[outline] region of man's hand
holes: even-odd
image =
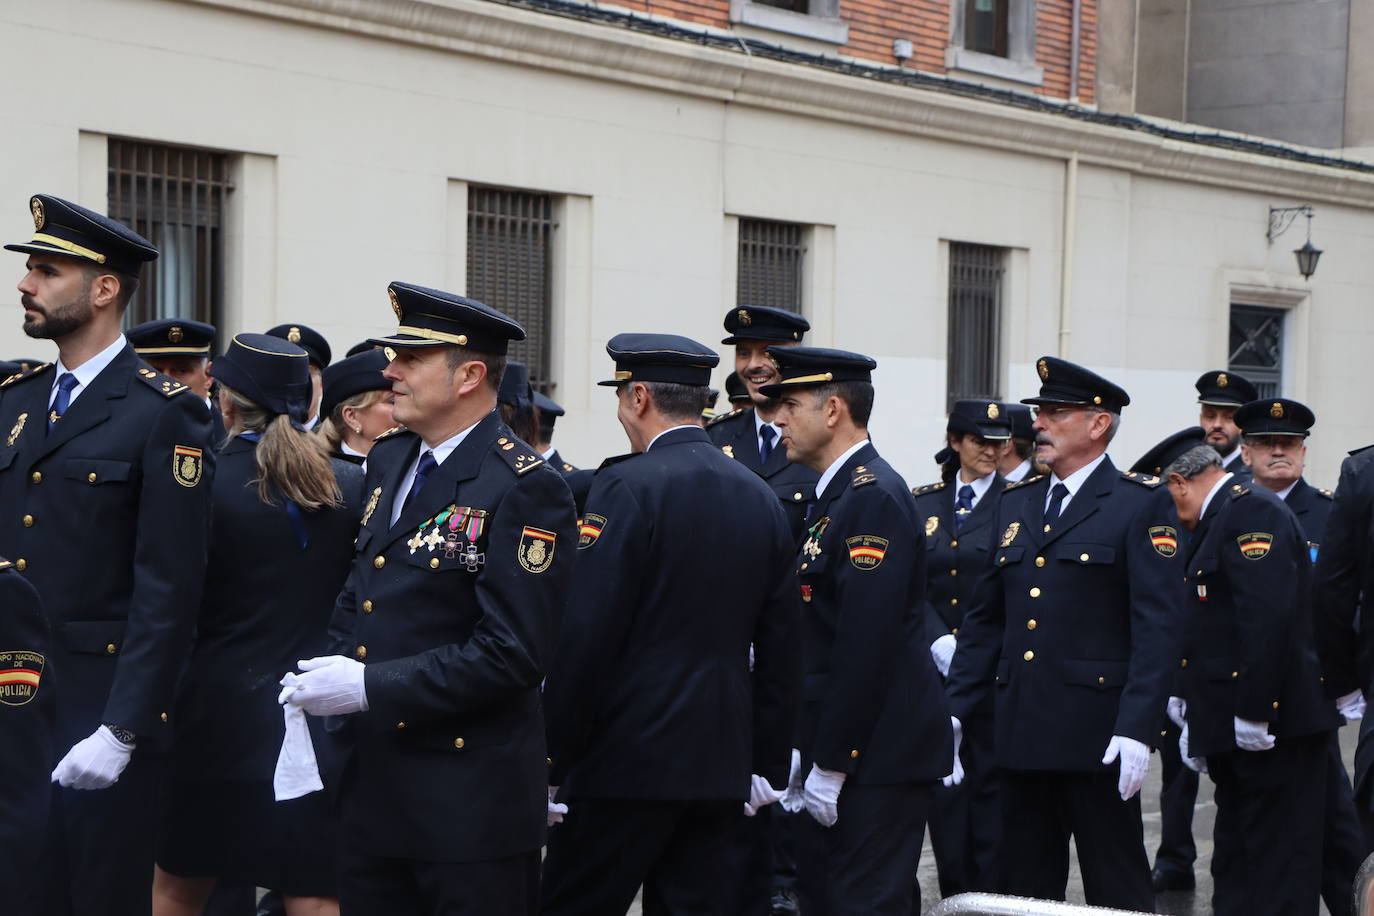
[[[303,673],[297,677],[295,684],[285,686],[279,696],[279,703],[290,703],[303,708],[307,713],[318,716],[339,715],[368,710],[364,679],[365,666],[361,662],[341,656],[335,655],[302,660],[297,663]]]
[[[1265,751],[1273,748],[1275,744],[1275,738],[1267,732],[1268,722],[1256,722],[1235,717],[1234,722],[1235,740],[1238,747],[1243,750],[1250,751]]]
[[[837,822],[838,816],[837,806],[839,794],[846,777],[844,773],[822,769],[814,764],[804,783],[804,802],[806,809],[817,822],[826,827],[832,826]]]
[[[116,782],[128,764],[134,749],[134,744],[126,744],[118,739],[107,726],[102,724],[94,733],[73,746],[56,766],[51,775],[51,780],[67,788],[90,790],[107,788]]]
[[[804,807],[804,786],[800,771],[800,750],[793,748],[792,753],[789,774],[788,787],[784,792],[780,802],[781,807],[790,814],[799,813]]]
[[[946,787],[952,787],[961,784],[965,775],[960,756],[960,751],[962,736],[962,723],[957,717],[951,716],[954,742],[953,767],[950,774],[942,778],[942,784]]]
[[[1103,765],[1107,765],[1120,758],[1120,772],[1118,784],[1119,794],[1123,801],[1127,801],[1139,791],[1147,775],[1150,755],[1148,747],[1140,741],[1124,736],[1112,736],[1102,760]]]
[[[1166,709],[1168,717],[1175,725],[1181,729],[1185,727],[1186,715],[1186,702],[1183,698],[1172,696],[1168,698]]]
[[[758,810],[783,798],[784,792],[777,790],[763,777],[756,774],[751,774],[751,783],[750,798],[744,805],[745,816],[755,816]]]
[[[1357,689],[1335,700],[1338,712],[1348,721],[1355,721],[1363,718],[1366,710],[1366,701],[1361,689]]]
[[[948,675],[957,644],[956,637],[951,634],[945,634],[936,639],[930,646],[930,651],[934,662],[942,677],[947,677]]]

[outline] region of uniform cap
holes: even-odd
[[[1026,405],[1015,403],[1003,403],[1002,406],[1010,422],[1012,438],[1023,439],[1035,439],[1035,433],[1033,426],[1034,419],[1030,408]]]
[[[381,374],[390,362],[384,350],[377,348],[370,348],[330,365],[323,371],[322,384],[321,417],[330,417],[337,405],[355,395],[372,390],[390,390],[392,383]]]
[[[280,324],[264,332],[268,335],[285,340],[305,350],[309,357],[310,363],[322,371],[332,360],[332,352],[330,346],[324,336],[314,329],[302,324]]]
[[[263,334],[242,333],[235,336],[226,349],[213,363],[212,374],[215,378],[271,413],[288,415],[296,425],[304,424],[310,405],[312,386],[309,371],[309,356],[303,348],[274,336]]]
[[[809,322],[800,314],[782,309],[762,306],[741,306],[730,310],[725,316],[724,325],[729,335],[722,340],[722,344],[734,344],[744,340],[757,340],[775,342],[800,342],[804,334],[811,329]]]
[[[416,348],[458,345],[494,356],[506,355],[510,340],[524,340],[527,334],[521,325],[495,309],[480,302],[450,293],[393,280],[388,287],[390,302],[399,322],[399,328],[391,336],[372,338],[371,342],[384,346]]]
[[[505,404],[518,408],[527,408],[533,404],[533,393],[529,380],[529,373],[526,364],[514,361],[508,362],[499,387],[497,400],[499,404]]]
[[[47,194],[37,194],[30,198],[30,212],[35,226],[29,242],[10,243],[4,246],[7,250],[30,253],[60,255],[93,262],[118,272],[137,277],[143,264],[156,259],[159,253],[152,243],[117,221],[71,202]]]
[[[719,362],[719,355],[698,342],[679,335],[642,333],[623,333],[612,338],[605,348],[615,363],[616,370],[613,379],[599,382],[602,386],[616,386],[629,382],[664,382],[705,387],[709,385],[711,371]]]
[[[1238,407],[1255,399],[1259,396],[1253,384],[1243,377],[1227,370],[1215,370],[1204,373],[1196,382],[1195,387],[1199,393],[1198,403],[1211,406]]]
[[[871,373],[876,367],[876,361],[861,354],[836,349],[809,347],[770,347],[766,350],[778,367],[780,382],[760,387],[760,392],[766,397],[775,398],[792,389],[810,387],[844,381],[871,382]]]
[[[173,356],[180,355],[210,357],[216,333],[215,326],[202,322],[175,318],[149,321],[130,328],[124,334],[136,351],[143,356]]]
[[[1011,436],[1011,427],[1010,420],[1004,412],[1003,405],[996,401],[980,399],[960,399],[955,401],[947,422],[947,432],[974,435],[987,440],[1008,440]]]
[[[1044,356],[1037,361],[1037,371],[1042,382],[1039,396],[1022,399],[1021,403],[1033,405],[1053,405],[1098,407],[1113,413],[1120,413],[1122,408],[1130,403],[1129,395],[1121,387],[1086,368],[1066,360],[1051,356]]]
[[[1316,420],[1312,410],[1305,405],[1294,400],[1278,398],[1250,401],[1236,410],[1233,420],[1244,436],[1288,436],[1307,437]]]
[[[1205,430],[1199,426],[1193,426],[1175,433],[1166,438],[1146,452],[1129,470],[1137,473],[1161,476],[1164,470],[1179,457],[1193,448],[1204,443],[1206,435]]]

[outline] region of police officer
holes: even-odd
[[[508,361],[498,394],[498,405],[504,422],[524,443],[534,446],[538,438],[538,432],[535,421],[533,395],[528,369],[523,363]]]
[[[990,560],[991,542],[985,530],[994,523],[997,502],[1005,482],[996,469],[1012,431],[1006,412],[998,402],[980,399],[957,399],[947,422],[946,445],[936,457],[942,459],[942,481],[915,489],[918,517],[923,519],[929,587],[925,618],[932,656],[942,675],[947,675],[965,610],[970,607],[973,585]],[[992,700],[962,724],[961,757],[965,778],[960,785],[937,789],[929,824],[942,897],[973,890],[994,891],[1000,888],[998,836],[1000,825],[992,751]]]
[[[155,247],[117,222],[59,198],[38,194],[29,201],[35,229],[31,240],[4,246],[28,254],[27,271],[19,284],[26,334],[57,343],[58,363],[9,380],[0,389],[0,424],[8,431],[0,455],[0,549],[42,594],[54,637],[50,661],[59,683],[56,742],[61,759],[51,776],[56,784],[45,861],[51,875],[49,911],[87,914],[148,912],[159,764],[158,745],[169,737],[173,692],[184,661],[204,577],[212,459],[207,454],[207,407],[186,386],[145,366],[118,329],[143,264],[158,256]]]
[[[283,697],[314,715],[341,716],[330,728],[347,756],[339,806],[343,912],[362,914],[416,912],[528,914],[537,909],[539,853],[545,835],[547,766],[539,692],[572,569],[575,516],[563,479],[501,423],[495,402],[509,341],[525,338],[520,325],[481,302],[395,281],[387,289],[401,328],[376,342],[396,352],[386,371],[396,395],[394,418],[406,428],[378,441],[368,455],[367,498],[352,571],[336,605],[330,630],[334,655],[303,661],[299,687]]]
[[[565,415],[566,411],[562,406],[541,392],[535,391],[533,395],[536,421],[536,435],[537,441],[532,443],[547,463],[565,477],[579,469],[575,466],[564,460],[552,443],[552,439],[557,418]]]
[[[306,325],[286,323],[275,326],[265,331],[267,335],[280,338],[300,347],[306,351],[309,357],[313,392],[309,417],[306,423],[307,429],[314,429],[321,421],[320,408],[323,392],[323,371],[330,365],[332,358],[332,350],[327,340],[321,333]]]
[[[721,453],[697,423],[717,355],[694,340],[667,334],[620,334],[606,345],[615,367],[616,412],[631,444],[631,454],[606,462],[594,477],[581,527],[578,560],[557,654],[544,693],[551,761],[550,780],[569,810],[565,822],[552,830],[545,867],[544,914],[625,912],[643,883],[646,913],[722,913],[735,870],[744,866],[725,853],[746,801],[754,810],[780,797],[770,785],[785,786],[799,677],[796,589],[791,576],[792,545],[784,516],[772,492],[756,475]],[[733,561],[725,572],[703,575],[721,554]]]
[[[776,401],[762,394],[762,387],[777,382],[777,370],[765,351],[770,347],[783,348],[799,344],[811,325],[802,315],[780,309],[764,307],[739,307],[727,313],[723,322],[728,335],[721,343],[735,346],[735,370],[744,383],[752,399],[752,409],[733,410],[713,420],[706,426],[712,441],[728,455],[743,463],[766,481],[782,503],[795,538],[799,543],[804,527],[803,522],[816,478],[815,473],[790,461],[780,445],[780,431],[774,420],[778,407]]]
[[[1025,402],[1038,406],[1036,456],[1053,470],[1005,488],[999,503],[992,564],[961,629],[948,683],[954,715],[966,719],[995,692],[996,759],[1000,767],[1006,890],[1017,895],[1063,900],[1068,876],[1068,842],[1075,838],[1088,904],[1152,911],[1153,897],[1138,797],[1166,703],[1170,660],[1177,657],[1169,632],[1178,600],[1165,584],[1181,575],[1171,552],[1150,539],[1166,533],[1169,506],[1156,478],[1117,470],[1105,453],[1130,398],[1120,387],[1081,366],[1048,355],[1036,362],[1042,390]]]
[[[1183,555],[1186,613],[1183,645],[1185,724],[1180,747],[1185,757],[1204,758],[1215,787],[1217,809],[1212,870],[1215,883],[1214,910],[1218,915],[1316,912],[1320,889],[1327,740],[1339,721],[1332,703],[1324,697],[1307,606],[1310,573],[1305,540],[1292,514],[1267,489],[1234,481],[1212,448],[1197,446],[1164,468],[1180,521],[1190,532]]]
[[[776,418],[789,459],[818,474],[804,542],[795,561],[803,609],[804,702],[800,732],[800,765],[788,791],[792,808],[799,801],[809,815],[795,824],[803,914],[911,914],[915,876],[934,786],[951,771],[955,756],[951,721],[921,620],[926,586],[923,529],[907,484],[875,450],[867,434],[873,399],[872,358],[840,350],[799,347],[770,347],[768,353],[778,364],[779,381],[759,389],[762,396],[780,399]]]
[[[1033,462],[1035,433],[1033,426],[1033,416],[1029,407],[1022,404],[1002,403],[1001,407],[1005,416],[1009,419],[1011,430],[1010,446],[1001,454],[999,461],[999,472],[1007,483],[1019,482],[1026,477],[1039,473],[1044,473],[1044,469],[1035,467]]]
[[[1237,409],[1234,420],[1243,433],[1242,453],[1253,474],[1253,483],[1275,494],[1293,512],[1313,560],[1318,556],[1332,502],[1332,493],[1310,486],[1303,477],[1307,449],[1306,442],[1316,417],[1307,405],[1285,398],[1253,401]],[[1333,730],[1327,739],[1325,814],[1322,863],[1322,896],[1332,916],[1350,913],[1354,876],[1369,851],[1355,807],[1349,775],[1343,761],[1337,731]],[[1363,718],[1365,702],[1362,692],[1357,688],[1336,700],[1337,709],[1349,720]]]
[[[1250,472],[1241,452],[1241,433],[1234,420],[1235,409],[1257,398],[1257,391],[1252,383],[1241,376],[1227,370],[1212,370],[1201,375],[1195,383],[1199,396],[1198,401],[1201,406],[1199,423],[1206,432],[1206,441],[1216,449],[1222,457],[1224,468],[1241,480],[1249,477]]]
[[[124,333],[140,357],[154,369],[187,386],[206,403],[211,415],[210,427],[212,444],[218,445],[222,437],[222,419],[217,401],[212,398],[211,354],[216,332],[213,325],[187,319],[161,319],[134,326]]]
[[[359,465],[365,461],[375,439],[395,427],[392,406],[391,381],[383,374],[390,360],[382,348],[369,348],[330,365],[323,373],[323,391],[320,406],[322,419],[318,428],[334,457]]]

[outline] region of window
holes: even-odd
[[[534,389],[548,394],[552,388],[550,357],[551,347],[551,263],[552,239],[556,224],[553,217],[553,196],[501,188],[470,186],[468,192],[467,295],[502,311],[521,324],[528,334],[524,341],[511,341],[508,358],[526,364]]]
[[[730,0],[729,22],[737,24],[836,45],[844,45],[848,40],[849,26],[840,19],[839,0]]]
[[[229,175],[230,158],[226,153],[113,138],[108,141],[108,214],[150,240],[159,249],[160,257],[143,268],[141,287],[124,316],[125,327],[160,318],[188,318],[219,325],[223,303],[225,197],[234,189]]]
[[[1229,351],[1228,368],[1254,383],[1260,399],[1279,397],[1281,393],[1283,353],[1283,330],[1285,310],[1256,306],[1232,304],[1230,312]]]
[[[758,219],[740,218],[739,223],[739,237],[736,304],[742,306],[767,306],[800,313],[803,305],[803,261],[805,253],[803,226],[799,224]]]
[[[1008,16],[1010,0],[965,0],[965,47],[969,50],[1001,57],[1008,57]]]
[[[1037,12],[1035,0],[951,0],[950,38],[946,53],[946,65],[949,70],[1033,85],[1043,85],[1044,71],[1036,62]]]
[[[959,398],[984,398],[997,399],[1001,397],[999,376],[1002,296],[1005,250],[997,247],[951,241],[949,248],[950,265],[947,366],[947,410]]]

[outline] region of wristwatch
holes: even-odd
[[[122,743],[126,745],[134,745],[136,742],[136,735],[132,731],[110,723],[103,723],[108,730]]]

